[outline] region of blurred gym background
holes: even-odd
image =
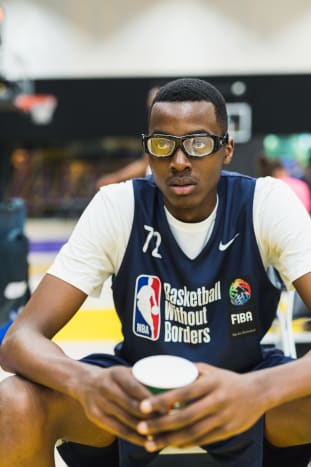
[[[271,160],[280,160],[292,176],[303,179],[310,185],[311,125],[311,61],[309,47],[311,40],[311,4],[304,0],[283,0],[252,2],[245,0],[141,0],[105,2],[98,0],[10,0],[0,2],[0,198],[2,202],[17,198],[24,200],[26,213],[25,230],[30,242],[29,260],[31,289],[35,287],[61,245],[66,241],[76,220],[95,192],[97,177],[116,170],[141,157],[140,134],[146,130],[146,97],[149,89],[157,83],[178,77],[194,76],[209,80],[221,90],[228,103],[230,130],[236,140],[236,152],[230,169],[257,176],[257,155],[264,151]],[[100,300],[85,307],[90,311],[86,320],[82,312],[75,328],[60,336],[61,343],[83,339],[92,342],[120,338],[109,291]],[[299,333],[300,345],[309,346],[309,332]],[[102,326],[95,325],[102,318]]]

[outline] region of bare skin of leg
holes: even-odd
[[[0,403],[0,429],[1,435],[0,439],[1,467],[54,467],[54,448],[56,441],[61,438],[98,447],[110,445],[115,440],[114,436],[96,427],[83,415],[83,411],[78,402],[61,394],[30,382],[16,376],[12,376],[1,382]]]
[[[84,416],[83,411],[78,402],[61,394],[30,382],[16,376],[12,376],[1,382],[0,403],[0,430],[1,434],[0,445],[1,459],[1,467],[54,467],[54,445],[59,438],[98,447],[110,445],[114,440],[114,436],[96,427]],[[306,397],[273,409],[266,414],[266,438],[271,444],[281,447],[307,443],[311,443],[311,397]]]
[[[279,447],[283,447],[311,443],[311,395],[288,403],[275,408],[267,412],[265,416],[265,437],[271,444]]]

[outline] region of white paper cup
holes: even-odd
[[[198,377],[198,368],[190,361],[181,357],[169,355],[154,355],[140,360],[135,363],[132,369],[134,377],[154,393],[158,393],[181,387],[191,383]]]

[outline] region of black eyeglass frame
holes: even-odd
[[[177,148],[181,147],[184,152],[188,157],[193,158],[198,158],[207,157],[215,153],[222,147],[229,142],[229,134],[227,133],[223,136],[214,135],[209,133],[197,133],[180,136],[171,135],[167,134],[155,133],[148,135],[142,133],[142,138],[143,148],[146,153],[153,157],[158,159],[171,157],[176,153]],[[210,153],[201,155],[197,155],[189,154],[184,145],[184,140],[195,137],[202,137],[210,137],[213,141],[214,145],[213,149]],[[149,151],[147,143],[148,139],[154,137],[160,137],[169,139],[174,141],[175,145],[171,154],[163,156],[164,155],[157,155],[153,154]]]

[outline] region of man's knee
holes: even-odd
[[[0,406],[5,409],[0,411],[0,432],[6,431],[12,439],[27,443],[28,436],[36,441],[37,445],[41,444],[48,446],[52,445],[59,439],[64,439],[78,443],[99,447],[109,446],[115,440],[115,436],[93,424],[85,415],[82,406],[75,400],[50,389],[15,376],[0,382]]]
[[[0,385],[0,420],[1,438],[7,433],[8,437],[23,437],[25,440],[29,434],[34,439],[44,432],[46,433],[48,417],[47,402],[43,389],[39,386],[16,376],[11,376],[2,381]]]

